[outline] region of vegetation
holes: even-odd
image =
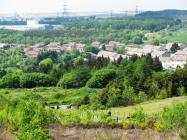
[[[0,38],[1,42],[12,43],[19,43],[28,45],[42,42],[46,44],[53,41],[57,41],[61,43],[78,42],[87,43],[83,53],[74,49],[61,53],[50,51],[40,53],[36,58],[24,57],[24,47],[0,49],[0,126],[14,133],[17,139],[34,139],[42,140],[51,139],[47,130],[50,124],[73,125],[80,125],[86,127],[101,127],[105,126],[129,129],[135,128],[142,129],[150,128],[158,131],[173,130],[180,129],[185,140],[186,137],[187,125],[186,103],[187,83],[187,65],[183,68],[178,67],[175,71],[165,71],[158,57],[153,58],[150,54],[139,56],[135,55],[127,59],[121,57],[113,62],[110,62],[109,58],[100,57],[94,58],[89,57],[88,54],[97,54],[99,49],[90,45],[92,41],[99,41],[103,43],[114,40],[127,44],[135,44],[141,48],[141,44],[150,42],[155,45],[165,44],[169,39],[175,36],[185,28],[185,23],[179,20],[159,18],[155,19],[138,17],[132,17],[128,18],[120,18],[98,19],[92,18],[85,20],[77,20],[65,25],[64,29],[54,30],[36,30],[23,32],[3,30],[0,30]],[[68,109],[64,111],[60,110],[60,105],[67,105],[71,106],[75,105],[77,109]],[[125,54],[127,50],[116,47],[115,51],[121,54]],[[178,47],[177,43],[172,46],[172,52],[177,51]],[[53,106],[57,106],[56,110],[52,109]],[[179,103],[176,106],[173,102]]]

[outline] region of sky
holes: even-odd
[[[173,9],[186,9],[187,11],[187,0],[0,0],[0,13],[33,13],[58,12],[62,12],[63,10],[63,5],[66,4],[69,6],[67,7],[69,12],[77,12],[96,11],[100,12],[105,11],[119,11],[134,10],[136,9],[136,5],[138,5],[139,9],[142,10],[152,10]]]

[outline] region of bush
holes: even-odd
[[[53,83],[54,79],[53,78],[46,74],[38,73],[27,73],[22,75],[21,74],[20,81],[20,85],[22,88],[26,88],[41,87],[39,86],[45,87],[52,86],[54,85],[54,81]]]
[[[116,73],[115,70],[111,69],[100,69],[102,70],[98,70],[87,83],[87,86],[91,88],[103,88],[112,80],[116,77]]]
[[[127,120],[125,120],[121,123],[123,123],[123,128],[128,129],[137,128],[141,129],[145,129],[147,126],[148,125],[146,121],[147,119],[147,117],[143,110],[143,108],[136,108],[135,112],[131,114],[130,118]]]
[[[78,69],[77,69],[69,73],[64,74],[64,75],[60,81],[58,82],[57,86],[59,86],[67,89],[70,88],[76,88],[85,86],[86,83],[90,77],[91,76],[90,73],[89,69],[85,68],[80,68]]]
[[[51,58],[49,58],[42,60],[39,64],[39,68],[41,72],[47,73],[51,71],[53,66],[53,62]]]
[[[0,81],[0,87],[3,88],[19,88],[20,87],[19,76],[17,74],[11,73],[10,74],[6,74]]]
[[[178,104],[173,107],[169,108],[165,108],[161,114],[160,113],[160,117],[157,123],[157,125],[162,124],[161,128],[164,130],[170,130],[179,128],[183,128],[184,125],[185,127],[186,121],[187,112],[186,104]]]

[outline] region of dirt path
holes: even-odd
[[[50,127],[49,131],[51,136],[52,136],[53,140],[181,140],[179,136],[180,135],[175,132],[168,132],[162,133],[156,132],[150,129],[144,130],[136,130],[138,129],[130,130],[126,130],[115,128],[116,129],[108,128],[95,128],[87,129],[75,127],[65,127],[58,125],[54,125]]]
[[[0,128],[0,140],[16,140],[16,139],[10,132],[3,130],[5,129]]]

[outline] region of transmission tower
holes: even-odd
[[[136,15],[139,14],[139,9],[137,8],[139,8],[137,4],[136,7],[135,13]]]
[[[68,14],[68,7],[67,0],[63,0],[62,11],[62,16],[67,16]]]

